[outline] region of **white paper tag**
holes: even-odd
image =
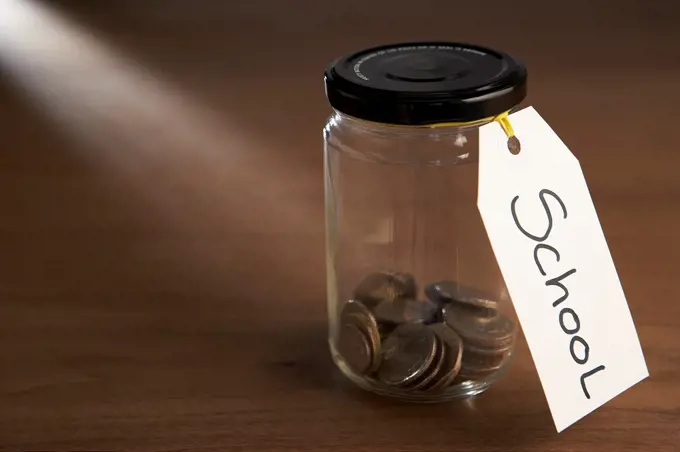
[[[521,144],[521,152],[514,156],[507,148],[507,138],[499,124],[491,123],[480,128],[478,207],[533,358],[558,432],[569,426],[649,375],[631,314],[579,163],[571,152],[535,110],[530,107],[510,115],[509,120]]]

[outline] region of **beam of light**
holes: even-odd
[[[88,160],[93,167],[139,196],[147,196],[163,216],[162,221],[192,229],[192,218],[207,215],[223,225],[225,230],[246,230],[250,232],[272,232],[274,228],[290,230],[310,230],[310,212],[304,200],[275,200],[274,193],[291,181],[305,176],[294,173],[301,170],[286,164],[278,149],[267,149],[253,137],[240,133],[234,123],[197,105],[189,94],[173,87],[131,59],[122,55],[87,29],[52,9],[31,0],[0,0],[0,67],[50,119],[82,145],[81,157]],[[273,226],[269,226],[261,218],[271,218]]]

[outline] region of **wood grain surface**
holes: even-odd
[[[0,450],[45,451],[555,451],[680,451],[680,312],[678,276],[680,197],[678,133],[680,94],[680,7],[675,2],[542,2],[358,1],[255,0],[243,2],[0,0]],[[415,39],[448,39],[492,45],[520,56],[530,69],[530,100],[581,160],[639,332],[651,376],[561,434],[556,434],[526,344],[522,341],[509,376],[485,394],[462,402],[437,405],[404,404],[364,394],[344,381],[332,365],[327,349],[323,236],[322,126],[329,112],[321,82],[324,65],[341,54],[370,45]]]

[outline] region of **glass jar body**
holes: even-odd
[[[335,363],[350,380],[366,390],[414,401],[437,401],[478,394],[503,375],[512,356],[517,332],[515,315],[477,208],[478,143],[479,125],[455,127],[405,127],[369,123],[336,112],[329,119],[324,130],[329,346]]]

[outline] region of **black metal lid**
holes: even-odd
[[[376,122],[405,125],[425,125],[446,122],[467,122],[495,116],[511,109],[520,103],[526,96],[526,70],[523,65],[505,53],[474,45],[443,42],[425,42],[388,45],[365,50],[337,59],[325,72],[326,95],[332,107],[341,112],[357,118]]]

